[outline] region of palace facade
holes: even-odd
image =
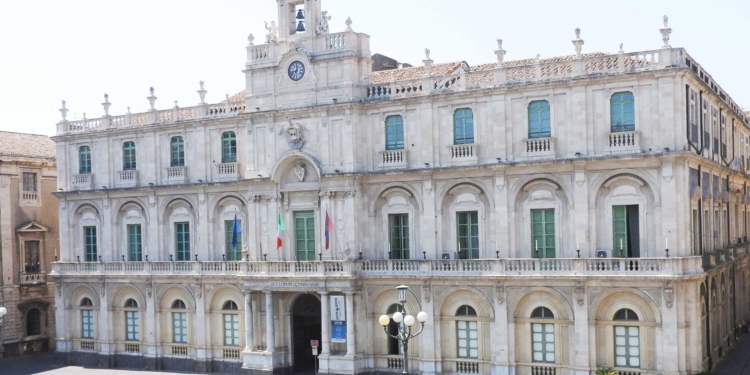
[[[368,35],[354,31],[348,18],[345,31],[333,33],[320,1],[279,0],[278,22],[269,23],[264,43],[248,38],[244,91],[217,104],[206,104],[206,89],[201,81],[198,106],[157,109],[155,90],[151,89],[149,112],[112,116],[105,96],[103,118],[68,121],[64,104],[57,134],[61,261],[54,263],[58,358],[64,362],[108,367],[291,374],[318,368],[321,373],[400,373],[403,361],[399,346],[383,332],[377,317],[398,311],[396,285],[409,285],[409,312],[425,311],[430,318],[408,348],[410,368],[424,374],[588,375],[603,367],[613,367],[628,375],[692,375],[713,367],[746,329],[749,309],[750,122],[741,109],[686,50],[669,46],[670,29],[665,16],[659,49],[638,52],[584,53],[578,29],[570,56],[507,61],[499,39],[495,62],[470,67],[466,62],[432,63],[428,50],[421,66],[373,69]],[[312,340],[319,341],[318,359],[312,355]]]

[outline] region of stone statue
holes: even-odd
[[[664,28],[668,28],[668,17],[669,16],[665,15],[663,17],[663,22]]]
[[[425,48],[425,52],[426,60],[430,60],[430,50],[429,48]]]
[[[317,33],[320,34],[328,34],[329,32],[329,27],[328,22],[331,18],[332,17],[328,15],[328,11],[322,11],[321,14],[317,27]]]
[[[277,42],[278,38],[278,28],[275,22],[276,21],[271,21],[270,26],[267,21],[266,23],[265,21],[265,29],[269,31],[269,32],[266,36],[266,43]]]
[[[352,31],[351,24],[352,26],[352,21],[350,17],[347,17],[345,23],[347,27],[345,31]]]

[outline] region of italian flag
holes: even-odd
[[[278,216],[278,223],[277,246],[277,250],[281,248],[282,246],[282,232],[286,229],[281,213],[279,213]]]

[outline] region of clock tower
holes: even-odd
[[[248,39],[246,70],[246,105],[249,111],[282,109],[358,101],[365,96],[365,85],[369,83],[372,66],[368,35],[356,32],[351,28],[352,22],[348,17],[332,14],[322,9],[322,0],[276,0],[278,8],[278,21],[265,22],[265,38],[255,38],[252,34]]]

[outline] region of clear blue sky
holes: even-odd
[[[258,42],[264,40],[263,20],[276,19],[276,0],[223,0],[209,1],[145,0],[107,1],[96,0],[38,1],[7,1],[0,4],[0,130],[54,135],[62,98],[68,101],[69,119],[80,118],[85,111],[88,118],[101,117],[103,93],[108,93],[113,104],[109,114],[124,114],[128,105],[133,113],[147,110],[150,85],[156,88],[157,109],[172,108],[176,99],[181,107],[198,104],[198,81],[206,80],[207,102],[214,103],[244,88],[243,69],[246,57],[247,35],[252,32]],[[640,0],[619,1],[567,0],[508,1],[492,0],[319,0],[332,17],[331,32],[343,31],[346,16],[353,18],[353,30],[371,35],[371,52],[385,54],[403,62],[421,64],[424,48],[429,47],[435,63],[466,60],[471,65],[495,61],[496,38],[502,38],[510,60],[537,56],[548,57],[575,53],[571,43],[576,26],[581,28],[585,52],[616,52],[621,42],[626,52],[654,49],[661,47],[661,16],[667,14],[673,31],[670,44],[674,47],[684,47],[717,81],[739,105],[750,108],[750,76],[746,67],[750,58],[747,37],[750,33],[750,1]]]

